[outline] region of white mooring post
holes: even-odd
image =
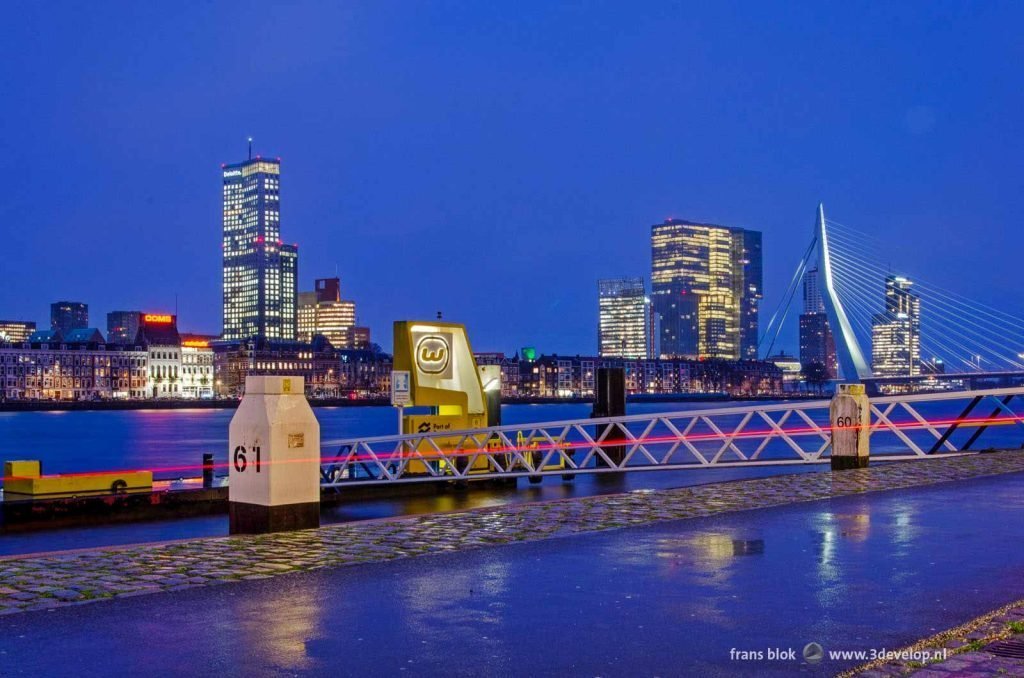
[[[830,405],[830,417],[832,438],[831,463],[832,470],[842,470],[868,467],[869,461],[870,421],[870,401],[862,384],[841,384]]]
[[[319,425],[304,394],[304,381],[302,377],[274,376],[248,376],[245,394],[230,424],[229,435],[229,530],[231,534],[251,534],[319,527],[320,497],[319,477],[320,435]]]

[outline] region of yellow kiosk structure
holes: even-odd
[[[462,474],[486,473],[497,469],[489,456],[476,454],[482,445],[500,455],[501,440],[495,435],[485,441],[480,438],[483,432],[468,437],[465,431],[483,429],[500,425],[501,371],[498,365],[477,366],[464,325],[439,321],[395,321],[394,326],[394,371],[404,382],[408,375],[408,393],[403,392],[401,404],[401,433],[407,435],[430,434],[430,439],[411,440],[404,456],[410,457],[405,473],[431,475],[455,471]],[[517,447],[528,452],[536,464],[541,458],[538,442],[524,440],[520,431],[516,443]],[[522,470],[510,450],[503,454],[503,471]],[[558,461],[543,470],[564,469],[564,460],[559,456]],[[405,415],[405,407],[416,408],[419,412]],[[457,469],[450,468],[452,451]],[[540,482],[540,476],[532,476],[531,482]],[[447,459],[438,454],[442,450]]]
[[[396,373],[409,372],[409,392],[405,405],[414,408],[427,408],[427,413],[408,414],[402,409],[401,425],[403,434],[430,434],[486,428],[490,424],[496,423],[497,411],[488,412],[489,397],[484,388],[485,379],[490,389],[500,395],[500,370],[495,366],[477,367],[464,325],[437,321],[395,321],[394,326],[394,368]],[[428,460],[423,461],[418,458],[410,461],[407,473],[431,473],[425,464],[434,464],[434,472],[444,471],[443,461],[429,461],[430,453],[435,452],[433,445],[445,450],[454,450],[461,445],[469,450],[473,447],[461,435],[432,437],[433,444],[425,440],[418,443],[415,451]],[[470,471],[490,471],[488,460],[482,457],[475,460]],[[495,408],[500,407],[500,399],[490,398]]]

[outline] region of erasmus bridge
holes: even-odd
[[[873,236],[826,219],[823,205],[819,205],[811,239],[761,341],[771,349],[807,270],[817,264],[823,307],[834,339],[840,379],[847,383],[863,382],[870,397],[868,430],[874,460],[891,461],[972,453],[987,430],[987,444],[1017,448],[1024,423],[1024,319],[881,264],[894,252]],[[355,485],[528,477],[532,483],[554,475],[568,481],[579,474],[818,463],[828,462],[832,447],[831,400],[748,404],[509,425],[450,431],[432,431],[326,441],[321,460],[321,487],[330,492]]]
[[[1024,383],[1024,319],[911,274],[887,263],[900,253],[867,233],[826,218],[824,206],[819,203],[811,241],[798,264],[790,284],[764,335],[775,341],[806,271],[817,263],[822,300],[834,343],[841,380],[864,383],[870,391],[913,390],[1007,386]],[[898,343],[897,350],[903,349],[902,364],[879,367],[878,346],[873,357],[873,341]],[[905,313],[891,313],[898,326],[895,333],[884,332],[887,307],[894,295],[903,295],[909,303]]]

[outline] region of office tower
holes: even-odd
[[[661,353],[666,356],[735,359],[753,359],[757,358],[759,301],[762,297],[762,257],[760,232],[717,225],[671,219],[651,227],[653,308],[661,317]]]
[[[288,340],[296,340],[297,334],[298,245],[294,244],[282,244],[280,248],[280,260],[281,326],[280,338]]]
[[[36,330],[36,323],[32,321],[20,321],[0,320],[0,343],[25,343]]]
[[[828,379],[835,379],[838,375],[838,366],[834,339],[828,321],[820,286],[819,272],[816,267],[805,272],[803,283],[803,312],[799,317],[799,332],[800,362],[805,372],[810,364],[824,365]]]
[[[807,270],[804,275],[803,282],[803,313],[825,313],[824,301],[821,292],[818,268],[815,267]]]
[[[88,328],[89,324],[88,305],[81,302],[59,301],[51,304],[51,330],[60,330],[63,335],[68,335],[72,330]]]
[[[142,311],[113,311],[107,313],[107,342],[114,344],[130,344],[135,343],[142,320]]]
[[[920,320],[921,306],[920,297],[911,290],[913,282],[903,276],[887,275],[885,282],[885,311],[874,316],[872,323],[872,371],[877,377],[898,376],[912,376],[920,374],[921,367],[920,354]]]
[[[645,293],[644,280],[638,276],[631,278],[605,279],[598,281],[598,304],[599,316],[598,349],[600,357],[608,357],[646,358],[648,354],[647,337],[649,318],[649,306]]]
[[[283,243],[280,230],[280,161],[258,157],[223,167],[223,338],[231,340],[258,337],[273,339],[295,339],[297,330],[296,311],[296,284],[298,273],[298,259],[297,246]]]
[[[340,280],[336,278],[316,279],[314,291],[299,293],[298,327],[298,336],[301,341],[308,342],[318,334],[326,337],[335,348],[354,348],[363,343],[362,335],[353,331],[356,324],[356,309],[355,302],[341,299]]]

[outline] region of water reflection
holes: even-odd
[[[660,558],[678,559],[689,553],[691,557],[691,564],[700,571],[719,571],[730,563],[733,558],[741,556],[763,555],[765,551],[765,543],[763,539],[742,539],[729,532],[701,532],[688,536],[659,539],[656,555]]]
[[[404,576],[397,582],[398,614],[405,628],[396,632],[396,636],[406,639],[405,648],[409,663],[448,661],[460,643],[469,642],[485,645],[492,656],[508,656],[514,648],[506,647],[505,636],[499,630],[508,623],[506,616],[506,602],[509,591],[509,565],[501,559],[490,559],[478,567],[466,567],[446,569],[441,577],[433,567],[421,575]]]
[[[298,587],[278,586],[261,588],[259,596],[245,596],[237,605],[245,607],[245,613],[235,617],[240,627],[219,630],[220,640],[234,652],[244,651],[248,657],[243,661],[233,661],[232,665],[255,662],[268,669],[299,671],[310,671],[323,663],[325,646],[337,642],[323,636],[325,628],[354,628],[354,620],[344,619],[344,610],[334,606],[330,625],[325,624],[323,604],[318,587],[312,586]]]

